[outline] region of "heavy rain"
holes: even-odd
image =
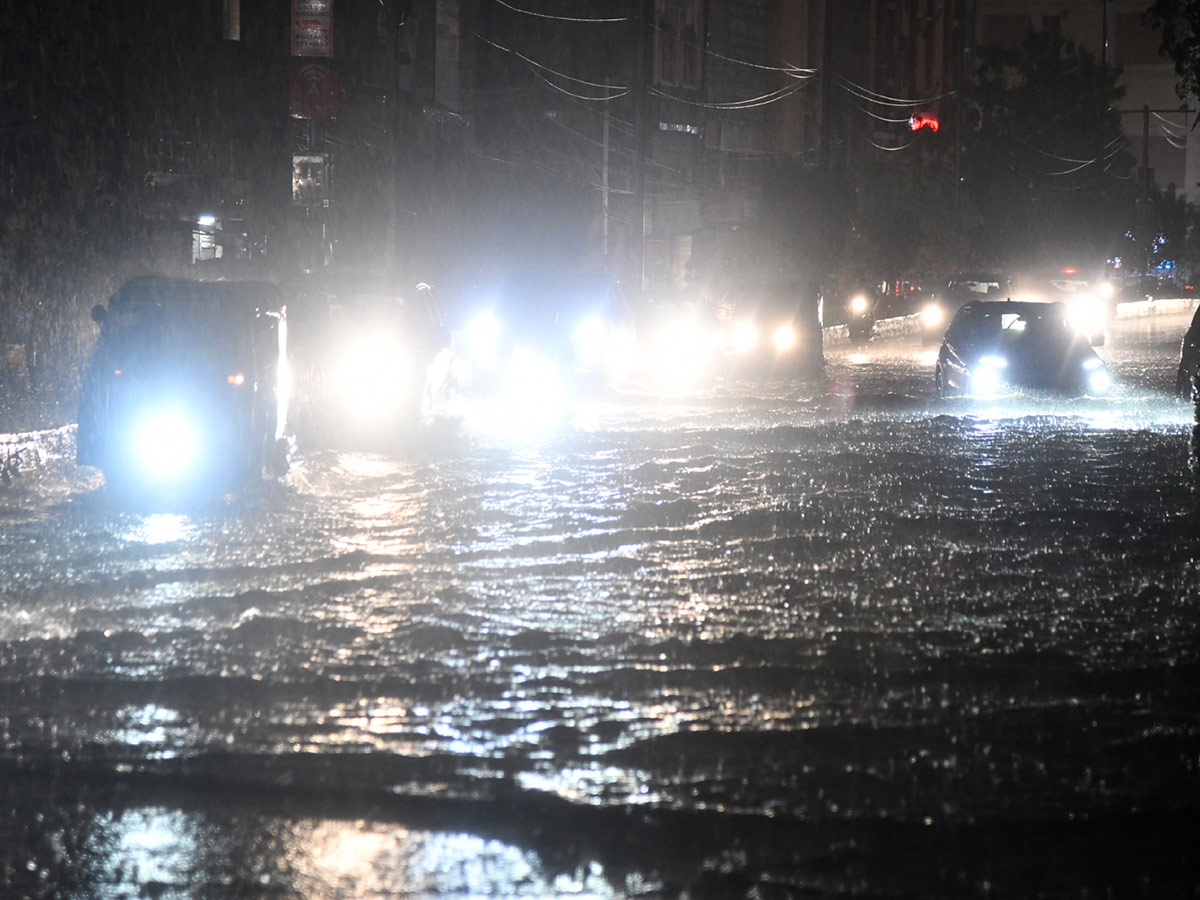
[[[1185,898],[1200,892],[1200,336],[1194,126],[1200,47],[1179,23],[1195,3],[928,4],[923,2],[404,0],[58,0],[0,12],[16,39],[0,62],[0,899],[671,898],[962,897]]]

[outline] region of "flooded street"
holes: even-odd
[[[211,507],[143,511],[113,507],[96,472],[74,467],[67,435],[57,435],[0,493],[0,875],[4,897],[822,897],[827,896],[1194,897],[1200,880],[1200,512],[1186,463],[1191,407],[1171,397],[1183,318],[1124,323],[1101,350],[1119,385],[1110,398],[934,399],[931,349],[902,341],[830,351],[827,378],[819,383],[720,383],[677,392],[628,390],[582,409],[570,427],[535,435],[497,432],[466,417],[437,422],[397,453],[304,452],[283,480]]]

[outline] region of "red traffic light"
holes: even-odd
[[[940,125],[938,119],[933,115],[925,113],[921,113],[910,116],[909,123],[910,131],[918,131],[926,128],[934,132],[938,132]]]

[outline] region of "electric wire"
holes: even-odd
[[[629,93],[628,86],[604,84],[575,77],[559,71],[540,63],[521,53],[489,39],[476,32],[476,37],[483,42],[496,49],[515,57],[534,69],[550,73],[555,76],[571,82],[589,87],[593,87],[605,90],[614,90],[620,92],[609,97],[591,97],[581,96],[580,99],[591,100],[600,100],[615,99]]]
[[[908,116],[901,118],[895,118],[883,116],[873,112],[855,103],[854,107],[867,116],[878,121],[891,124],[895,124],[908,123],[912,117]]]
[[[734,111],[753,109],[768,105],[782,100],[807,86],[811,82],[805,81],[782,88],[757,97],[739,101],[719,102],[694,101],[670,94],[657,88],[650,88],[649,93],[689,106],[715,110]]]
[[[838,76],[839,86],[851,93],[856,94],[860,99],[883,106],[906,107],[921,107],[957,95],[957,91],[950,91],[927,98],[907,99],[893,97],[876,92],[862,86],[842,76]]]
[[[916,142],[916,138],[903,145],[896,147],[889,147],[881,145],[869,137],[867,140],[874,148],[887,152],[896,152],[905,150],[911,148]]]
[[[503,0],[493,0],[499,5],[512,11],[527,16],[558,21],[578,23],[591,23],[596,24],[629,22],[629,17],[613,17],[609,18],[597,17],[574,17],[543,13],[520,8]]]
[[[796,78],[803,78],[815,76],[819,70],[813,68],[807,68],[796,66],[786,62],[781,66],[774,66],[747,61],[719,53],[692,40],[687,40],[664,29],[655,22],[652,27],[661,34],[670,35],[683,43],[699,50],[706,55],[728,62],[759,70],[780,73]]]

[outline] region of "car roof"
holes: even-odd
[[[1027,314],[1040,317],[1048,315],[1064,315],[1066,307],[1063,303],[1056,301],[1016,300],[1006,299],[981,299],[968,302],[960,311],[970,309],[979,309],[988,314]]]
[[[191,310],[207,308],[223,314],[252,316],[260,311],[280,309],[283,305],[279,289],[274,283],[267,281],[202,281],[161,276],[139,276],[126,282],[114,293],[109,302],[111,309],[133,311],[152,308],[166,312],[172,309]]]

